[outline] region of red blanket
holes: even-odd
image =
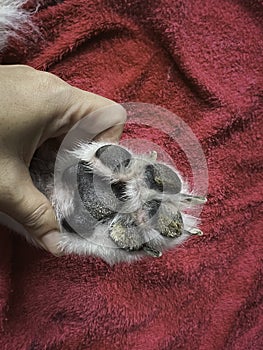
[[[208,163],[209,179],[208,202],[202,214],[204,237],[189,239],[186,244],[165,254],[159,259],[148,258],[130,265],[124,264],[111,267],[99,259],[73,256],[57,258],[29,246],[24,240],[2,228],[0,235],[0,349],[26,349],[30,350],[55,349],[117,349],[160,350],[187,349],[192,350],[263,349],[262,270],[262,145],[261,141],[262,123],[262,18],[263,8],[261,0],[203,0],[191,1],[155,0],[151,1],[131,0],[75,0],[55,1],[45,0],[33,16],[40,29],[19,44],[13,40],[3,59],[3,63],[24,63],[56,74],[74,86],[100,94],[119,102],[138,101],[160,105],[179,115],[192,129],[201,143]],[[151,140],[154,134],[147,127],[143,133],[134,125],[126,128],[125,135],[139,136]],[[158,143],[166,147],[174,158],[173,143],[161,134]],[[34,7],[34,0],[29,6]]]

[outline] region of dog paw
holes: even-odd
[[[194,227],[197,223],[196,219],[185,214],[186,209],[194,205],[199,205],[205,203],[205,198],[191,195],[186,192],[187,185],[180,174],[172,167],[157,161],[156,154],[144,155],[137,155],[122,146],[99,142],[82,144],[72,152],[68,154],[62,162],[59,179],[55,184],[52,200],[62,231],[61,247],[65,252],[98,256],[111,264],[123,261],[132,261],[147,255],[158,257],[166,250],[180,244],[191,235],[200,234],[200,230]]]

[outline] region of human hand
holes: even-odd
[[[101,108],[114,104],[116,103],[103,97],[76,88],[71,86],[59,78],[50,73],[38,71],[30,67],[21,65],[5,66],[0,66],[0,98],[1,102],[0,119],[0,211],[4,212],[23,225],[26,229],[43,248],[54,254],[58,254],[57,245],[59,238],[59,228],[51,205],[47,198],[35,188],[28,169],[35,151],[47,140],[64,135],[76,122]],[[106,120],[98,115],[96,122],[96,138],[102,140],[117,141],[121,135],[126,118],[125,110],[120,108],[111,120]],[[90,129],[94,128],[94,118],[90,118]],[[87,130],[89,127],[89,119],[87,118]]]

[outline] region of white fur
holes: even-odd
[[[21,29],[25,23],[31,25],[30,17],[30,13],[22,8],[22,5],[28,1],[22,0],[0,0],[0,53],[6,47],[7,43],[9,37],[14,36],[18,36],[17,32],[21,30]]]

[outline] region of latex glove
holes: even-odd
[[[0,66],[0,181],[0,210],[10,216],[23,225],[26,230],[34,237],[41,246],[54,254],[58,254],[56,246],[59,240],[59,228],[51,205],[45,196],[36,189],[32,182],[28,169],[32,158],[37,148],[41,146],[48,139],[58,137],[66,133],[77,121],[102,107],[116,103],[103,97],[73,87],[51,73],[38,71],[28,66],[14,65],[12,66]],[[117,141],[121,135],[126,118],[124,111],[120,108],[120,115],[115,115],[112,121],[100,120],[97,124],[100,130],[97,138],[113,141]],[[94,125],[94,118],[91,118],[91,129]]]

